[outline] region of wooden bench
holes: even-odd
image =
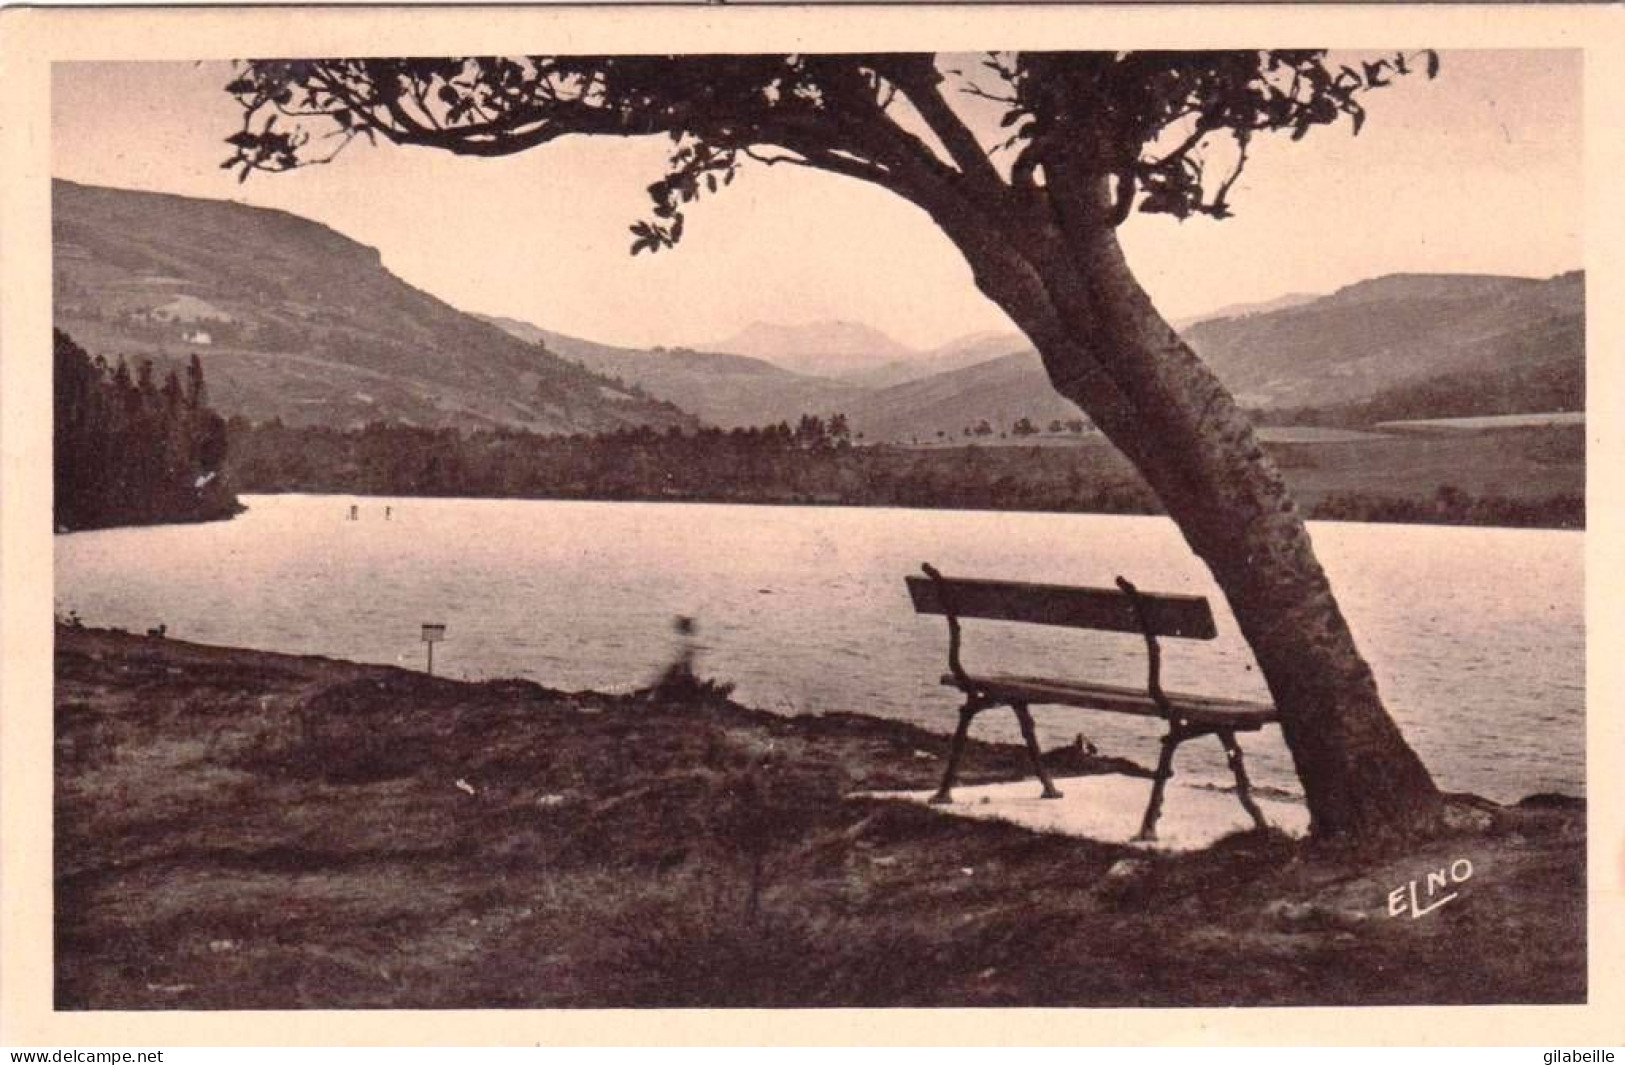
[[[1143,593],[1121,576],[1115,590],[1107,589],[946,577],[926,563],[923,576],[905,578],[917,614],[945,615],[948,627],[948,672],[941,681],[965,694],[943,781],[932,802],[949,803],[971,722],[981,711],[1006,705],[1013,710],[1045,798],[1061,798],[1042,762],[1030,709],[1032,705],[1055,705],[1160,718],[1168,721],[1150,797],[1137,840],[1154,840],[1166,782],[1171,777],[1174,752],[1183,741],[1207,735],[1219,737],[1235,777],[1239,801],[1260,829],[1267,823],[1252,797],[1236,733],[1257,731],[1279,718],[1271,704],[1163,691],[1160,681],[1161,652],[1158,638],[1213,639],[1217,634],[1210,606],[1204,597]],[[1143,636],[1148,652],[1148,681],[1144,689],[1066,679],[967,672],[960,659],[962,617],[1136,634]]]

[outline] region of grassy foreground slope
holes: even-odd
[[[927,786],[936,777],[946,737],[858,715],[782,718],[712,698],[688,702],[554,692],[526,682],[458,683],[393,669],[63,628],[57,631],[55,869],[56,1006],[60,1009],[613,1006],[1176,1005],[1582,1001],[1586,995],[1584,812],[1553,801],[1478,810],[1473,827],[1412,853],[1356,857],[1270,835],[1238,834],[1201,853],[1167,856],[949,816],[916,805],[850,797],[855,790]],[[1420,920],[1387,916],[1388,892],[1464,857],[1475,869],[1457,901]],[[1005,779],[1021,771],[1018,749],[974,743],[966,779]],[[1049,755],[1059,773],[1125,770],[1070,750]]]

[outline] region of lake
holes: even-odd
[[[672,656],[674,615],[698,619],[702,674],[735,682],[738,701],[782,713],[849,711],[908,720],[944,733],[956,722],[957,692],[939,686],[946,645],[943,619],[914,615],[902,579],[928,560],[949,574],[1106,586],[1120,573],[1148,591],[1204,594],[1213,599],[1220,639],[1164,642],[1164,684],[1168,689],[1264,698],[1265,688],[1210,578],[1167,519],[1159,517],[691,504],[289,496],[244,496],[249,511],[230,522],[74,533],[55,538],[57,609],[78,611],[87,623],[143,630],[162,621],[181,640],[423,667],[422,622],[445,622],[448,639],[435,648],[436,673],[466,678],[526,677],[554,688],[624,690],[647,684]],[[1510,801],[1536,791],[1584,792],[1584,616],[1583,533],[1312,522],[1315,544],[1391,711],[1443,787]],[[1143,685],[1144,645],[1139,637],[968,621],[966,664]],[[1153,763],[1161,727],[1148,719],[1040,708],[1034,711],[1046,746],[1085,732],[1103,751]],[[1276,729],[1242,739],[1256,781],[1295,790],[1288,756]],[[1184,780],[1229,781],[1218,743],[1182,746],[1176,768]],[[1016,740],[1012,715],[1003,711],[980,716],[975,735]]]

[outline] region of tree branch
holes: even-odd
[[[901,87],[908,100],[947,151],[952,162],[967,179],[982,186],[1003,186],[1003,181],[980,143],[958,115],[949,107],[939,88],[942,77],[929,56],[910,56],[886,64],[885,69],[888,77]]]

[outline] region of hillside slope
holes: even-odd
[[[1057,419],[1064,421],[1081,417],[1077,407],[1058,394],[1051,386],[1036,353],[1029,349],[960,368],[905,382],[865,395],[847,409],[853,429],[876,441],[930,442],[940,433],[949,438],[962,438],[964,429],[985,419],[995,431],[1007,431],[1022,416],[1043,427]]]
[[[1514,413],[1584,408],[1585,320],[1583,272],[1572,272],[1548,279],[1455,275],[1392,275],[1355,284],[1324,297],[1271,310],[1203,320],[1183,334],[1244,405],[1266,411],[1341,410],[1346,422],[1369,409],[1370,419]],[[1039,425],[1079,417],[1075,408],[1054,392],[1035,352],[1028,350],[871,392],[849,408],[853,426],[875,440],[932,440],[940,430],[952,438],[983,418],[1001,432],[1022,416]]]
[[[1362,400],[1439,375],[1480,375],[1487,389],[1505,372],[1530,373],[1546,367],[1552,374],[1569,374],[1584,363],[1584,274],[1573,272],[1545,280],[1477,275],[1393,275],[1353,284],[1319,300],[1269,313],[1206,321],[1191,328],[1185,336],[1245,405],[1264,408],[1340,405]]]
[[[511,426],[546,432],[595,431],[635,425],[693,425],[692,417],[546,353],[448,305],[388,273],[378,252],[317,223],[287,213],[221,201],[80,185],[53,181],[55,321],[92,353],[182,360],[197,352],[205,362],[215,405],[225,414],[341,428],[381,419],[439,426]]]

